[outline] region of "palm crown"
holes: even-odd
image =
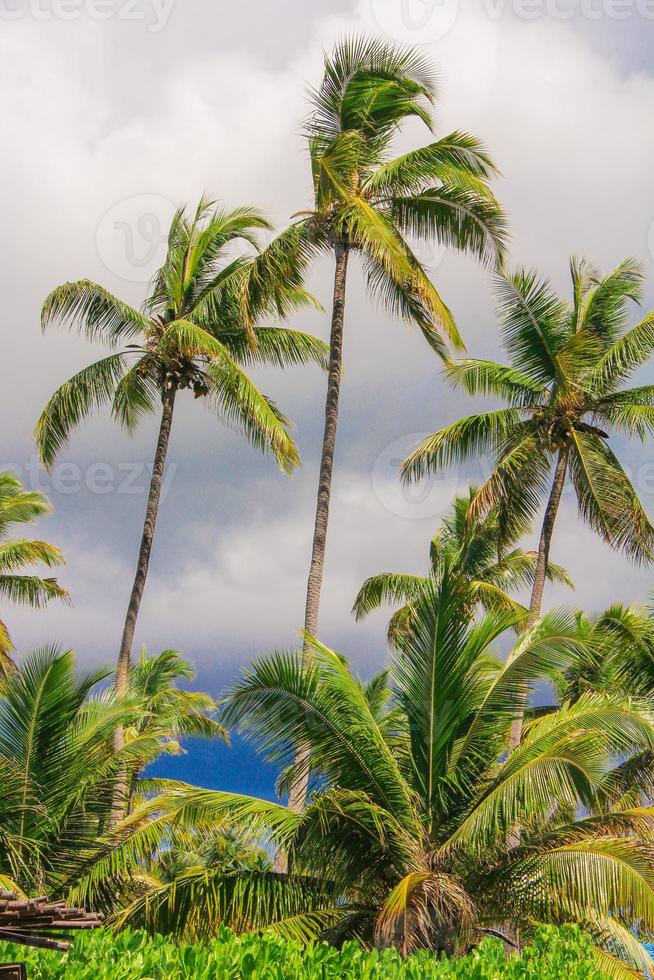
[[[430,566],[428,577],[401,573],[381,573],[368,579],[359,591],[353,609],[358,621],[383,604],[401,605],[390,621],[388,629],[389,642],[395,645],[410,628],[413,602],[447,571],[459,579],[461,598],[470,613],[480,606],[487,611],[521,612],[526,617],[528,611],[508,593],[533,584],[538,555],[516,547],[517,538],[527,531],[526,526],[508,540],[500,535],[498,515],[495,511],[471,520],[469,516],[471,504],[476,495],[476,488],[471,486],[467,495],[457,496],[443,520],[442,526],[431,541],[429,554]],[[566,572],[558,566],[549,564],[548,578],[573,586]]]
[[[304,241],[308,255],[315,249],[343,249],[357,251],[362,257],[370,290],[394,312],[417,324],[437,351],[444,353],[442,331],[459,347],[461,342],[451,315],[410,246],[406,236],[436,241],[467,251],[486,262],[498,263],[507,240],[504,216],[486,181],[497,172],[482,144],[471,135],[458,132],[394,158],[391,146],[402,123],[413,117],[431,127],[431,105],[435,99],[435,76],[429,61],[417,52],[373,39],[351,38],[340,43],[326,63],[322,85],[312,93],[313,111],[306,128],[314,183],[314,209],[300,213],[293,232]]]
[[[261,320],[272,315],[283,316],[296,307],[313,302],[298,281],[297,270],[277,251],[273,260],[259,253],[252,259],[231,256],[235,244],[243,241],[256,244],[256,231],[270,226],[257,209],[246,207],[226,212],[203,199],[192,216],[180,208],[171,223],[166,261],[153,280],[151,293],[140,312],[96,284],[85,280],[60,286],[47,297],[42,310],[43,328],[54,321],[66,321],[80,328],[87,338],[120,349],[80,371],[53,395],[37,424],[35,439],[44,462],[49,466],[68,439],[71,430],[92,410],[110,403],[113,417],[130,432],[144,415],[152,412],[166,394],[189,388],[227,423],[237,425],[255,446],[272,451],[283,470],[291,469],[299,460],[284,416],[250,379],[243,368],[263,363],[284,365],[326,360],[326,346],[307,334],[280,327],[261,325]]]
[[[49,501],[42,493],[24,490],[19,479],[4,471],[0,476],[0,596],[8,601],[39,608],[54,598],[67,600],[68,594],[53,577],[44,578],[22,571],[36,564],[52,567],[62,565],[64,561],[62,553],[55,547],[47,542],[39,540],[7,538],[7,534],[12,524],[23,524],[33,522],[50,511]],[[7,628],[0,619],[0,674],[12,665],[9,656],[13,646]]]
[[[634,372],[649,359],[654,349],[654,314],[649,313],[633,327],[628,327],[629,302],[641,299],[643,274],[636,262],[626,260],[604,278],[587,260],[571,260],[573,301],[559,300],[548,283],[527,270],[497,280],[505,346],[511,358],[510,366],[470,359],[453,362],[445,370],[453,384],[464,387],[470,394],[489,394],[507,400],[509,406],[462,419],[428,438],[403,464],[404,477],[411,479],[487,452],[495,455],[495,468],[472,502],[473,514],[498,506],[503,525],[534,517],[546,492],[554,457],[562,476],[571,475],[582,518],[608,543],[638,561],[651,561],[654,531],[631,482],[609,444],[606,428],[642,439],[654,430],[654,386],[625,387]]]

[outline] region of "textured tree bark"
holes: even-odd
[[[161,494],[163,479],[173,417],[176,389],[171,386],[166,388],[162,396],[162,413],[150,484],[145,518],[137,565],[122,636],[115,678],[115,689],[118,694],[123,693],[127,686],[133,640],[137,618],[145,586]],[[123,818],[126,812],[128,791],[126,779],[124,774],[115,781],[112,810],[112,824]],[[117,752],[124,746],[124,734],[122,726],[117,726],[114,735],[114,747]]]
[[[339,245],[335,249],[336,264],[335,269],[332,316],[330,339],[330,354],[325,411],[325,421],[311,559],[307,588],[304,627],[306,632],[316,636],[318,631],[320,602],[323,577],[338,417],[343,354],[343,335],[348,255],[347,246]],[[308,773],[295,782],[289,793],[289,807],[300,812],[305,804],[308,782]],[[299,748],[295,763],[307,764],[309,753],[307,746]],[[275,864],[275,870],[285,871],[287,863],[285,854],[279,854]],[[310,648],[305,639],[303,653],[305,662],[310,661]]]
[[[559,452],[552,486],[542,525],[529,614],[525,629],[531,628],[539,618],[546,579],[552,535],[561,499],[566,476],[568,457],[568,449],[564,446]],[[521,712],[512,723],[508,747],[509,751],[513,751],[521,741],[523,722],[523,713]]]

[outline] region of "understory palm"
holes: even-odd
[[[114,838],[105,838],[112,805],[114,780],[120,771],[139,767],[157,755],[168,724],[158,727],[153,716],[143,732],[137,730],[147,706],[135,695],[117,696],[112,689],[98,689],[98,685],[111,674],[106,669],[79,675],[75,674],[73,653],[48,646],[25,656],[19,670],[8,675],[0,691],[0,778],[3,789],[0,798],[0,879],[33,895],[45,892],[54,897],[65,897],[83,874],[91,875],[97,859],[105,857],[111,842],[128,840],[133,832],[133,824],[118,824]],[[135,726],[135,732],[117,751],[112,736],[116,725]]]
[[[312,97],[313,110],[306,128],[315,196],[310,210],[300,212],[286,236],[306,263],[319,252],[334,256],[335,268],[325,420],[313,540],[305,610],[305,631],[317,635],[326,545],[341,384],[347,274],[351,256],[360,257],[369,294],[391,312],[416,325],[439,356],[444,356],[449,343],[462,347],[453,317],[412,248],[411,240],[435,241],[468,253],[485,263],[496,264],[505,249],[506,227],[502,211],[487,182],[497,171],[479,140],[458,131],[419,148],[395,157],[393,143],[403,123],[418,119],[431,129],[431,107],[436,98],[434,69],[420,52],[374,39],[352,38],[340,42],[325,62],[323,81]],[[294,805],[301,806],[305,787],[298,787],[293,794]]]
[[[166,260],[153,280],[150,294],[139,312],[93,282],[66,283],[53,291],[43,304],[43,327],[57,320],[77,327],[89,340],[102,342],[115,351],[77,374],[54,393],[37,424],[36,439],[43,462],[49,467],[75,427],[93,410],[109,405],[114,419],[130,433],[145,416],[160,411],[160,422],[141,544],[118,657],[116,688],[120,692],[126,689],[134,631],[148,571],[176,397],[187,388],[226,424],[236,427],[257,448],[271,451],[282,469],[288,473],[299,461],[286,418],[250,379],[245,369],[260,364],[290,365],[326,361],[326,345],[299,331],[262,324],[267,317],[282,317],[295,308],[313,302],[303,289],[291,255],[281,248],[249,258],[233,258],[234,245],[244,241],[255,246],[257,231],[270,226],[256,208],[246,207],[227,212],[202,199],[194,214],[180,209],[171,222]]]
[[[547,500],[541,531],[528,625],[534,622],[540,613],[553,531],[566,479],[571,478],[582,519],[612,547],[623,550],[633,561],[651,562],[654,548],[654,530],[629,478],[609,444],[608,430],[643,440],[654,431],[654,385],[626,387],[634,372],[649,360],[654,350],[654,313],[649,313],[634,326],[629,327],[630,304],[642,298],[643,274],[636,262],[627,259],[605,277],[586,260],[571,260],[572,301],[560,300],[547,280],[539,279],[535,272],[523,270],[497,280],[504,344],[512,362],[508,365],[471,359],[450,362],[444,371],[451,382],[472,394],[490,395],[505,400],[509,406],[463,418],[426,439],[403,464],[404,478],[412,480],[485,454],[494,458],[494,469],[472,501],[471,514],[482,514],[496,507],[504,532],[519,522],[532,521]],[[519,738],[521,721],[518,717],[513,739]]]
[[[68,593],[54,577],[43,578],[25,571],[39,564],[49,567],[61,566],[64,562],[63,554],[57,548],[45,541],[21,538],[8,538],[11,525],[31,523],[50,512],[50,505],[44,494],[25,490],[18,478],[7,472],[0,472],[0,597],[12,603],[40,608],[54,598],[68,600]],[[14,648],[6,624],[0,618],[0,677],[13,666],[9,655]]]
[[[466,948],[511,919],[525,940],[539,922],[578,922],[596,938],[598,959],[608,975],[629,976],[627,962],[649,970],[654,966],[634,936],[636,924],[643,939],[654,931],[654,864],[651,847],[654,809],[646,805],[607,810],[601,796],[619,757],[629,757],[654,746],[654,721],[646,705],[618,694],[587,694],[527,723],[522,743],[507,755],[509,733],[521,687],[573,662],[584,642],[574,615],[550,612],[521,635],[505,663],[493,656],[492,643],[520,620],[512,613],[489,614],[472,625],[463,613],[457,580],[446,573],[416,600],[412,629],[393,652],[387,688],[382,678],[368,686],[354,679],[344,658],[314,641],[310,664],[297,653],[276,654],[257,662],[227,696],[225,721],[241,730],[291,780],[298,744],[310,745],[312,765],[311,797],[302,815],[277,803],[208,790],[181,792],[177,806],[187,820],[229,819],[265,834],[288,854],[290,871],[286,878],[247,871],[226,876],[223,869],[194,871],[133,904],[120,918],[183,935],[207,935],[221,920],[247,929],[271,924],[280,933],[301,939],[320,934],[337,940],[353,934],[372,944],[456,950]],[[509,831],[517,824],[522,828],[519,842],[511,846]]]
[[[471,615],[478,606],[487,611],[513,611],[527,617],[527,611],[509,593],[533,584],[537,560],[536,553],[523,551],[515,545],[528,528],[514,528],[510,538],[502,538],[497,513],[493,511],[480,517],[470,517],[471,504],[476,494],[476,488],[471,486],[467,496],[457,496],[443,519],[442,526],[430,543],[430,569],[428,577],[401,573],[381,573],[368,579],[359,591],[353,609],[358,621],[383,604],[402,605],[391,618],[388,629],[388,641],[394,646],[410,626],[412,605],[433,583],[437,584],[444,571],[459,576],[468,593],[464,604]],[[566,571],[549,562],[547,572],[549,579],[572,586]]]

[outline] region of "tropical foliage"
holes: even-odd
[[[133,805],[140,794],[150,797],[161,785],[138,778],[145,765],[166,749],[180,746],[170,738],[199,732],[208,737],[222,737],[224,730],[203,713],[214,706],[209,697],[176,690],[173,681],[179,676],[192,676],[186,664],[168,650],[159,658],[146,658],[133,670],[128,689],[122,697],[104,684],[111,674],[105,669],[77,675],[72,652],[48,646],[22,657],[20,669],[9,674],[0,690],[0,777],[3,789],[0,799],[0,880],[29,894],[47,893],[59,899],[89,881],[98,883],[94,872],[100,861],[103,871],[93,899],[102,905],[103,889],[133,889],[142,867],[113,864],[111,873],[105,871],[113,848],[131,842],[151,813],[141,802],[125,820],[109,830],[114,784],[119,774],[127,771],[133,790]],[[126,739],[118,751],[112,738],[117,725],[125,726]],[[167,790],[178,785],[165,780]]]
[[[364,952],[357,943],[347,943],[339,950],[325,944],[304,945],[271,935],[237,937],[222,928],[214,941],[197,946],[180,946],[162,937],[149,937],[143,933],[127,930],[115,937],[105,931],[80,937],[67,957],[36,950],[25,951],[0,941],[0,960],[26,960],[30,978],[40,980],[113,980],[118,975],[124,980],[183,978],[190,980],[245,980],[285,980],[290,977],[306,980],[408,980],[515,980],[528,975],[542,980],[559,980],[563,975],[572,980],[600,980],[601,975],[592,961],[588,942],[576,930],[569,928],[538,930],[534,943],[519,956],[506,959],[500,941],[488,938],[467,957],[456,960],[438,960],[427,954],[419,953],[405,961],[393,950]]]
[[[493,642],[521,619],[519,613],[493,613],[472,623],[463,611],[458,576],[445,570],[438,586],[431,584],[414,602],[412,627],[393,651],[388,678],[364,685],[353,676],[344,658],[314,641],[309,665],[297,654],[277,654],[258,661],[227,696],[224,719],[251,739],[281,768],[286,784],[298,780],[296,746],[309,745],[311,799],[302,815],[274,803],[212,791],[182,793],[180,814],[197,821],[228,814],[233,821],[259,827],[289,855],[289,877],[250,873],[191,873],[137,901],[119,918],[196,939],[222,921],[260,926],[274,922],[276,930],[290,938],[358,936],[368,943],[395,946],[406,954],[420,947],[457,952],[511,921],[513,934],[529,939],[536,924],[575,921],[596,938],[598,962],[621,976],[617,953],[641,969],[654,966],[633,933],[654,933],[654,866],[650,849],[654,809],[643,803],[610,807],[608,790],[620,769],[619,757],[650,754],[654,745],[654,720],[647,704],[617,693],[589,693],[528,721],[520,746],[507,753],[507,742],[522,686],[574,664],[585,644],[575,616],[552,611],[523,633],[504,663],[493,654]],[[522,828],[519,840],[511,840],[514,826]]]
[[[68,593],[54,577],[43,578],[31,573],[32,567],[38,564],[56,568],[65,562],[60,550],[46,541],[7,537],[13,525],[31,523],[50,512],[49,502],[43,493],[25,490],[18,478],[7,472],[0,472],[0,597],[6,601],[36,608],[40,608],[54,598],[68,600]],[[14,648],[6,624],[0,618],[0,676],[14,667],[9,654]]]
[[[41,461],[50,468],[78,424],[103,407],[128,433],[156,414],[158,433],[140,548],[115,671],[76,672],[72,651],[45,645],[13,664],[8,629],[0,623],[0,887],[102,911],[110,931],[80,938],[65,961],[42,951],[29,954],[35,977],[333,977],[622,978],[654,975],[647,943],[654,935],[654,607],[614,604],[603,612],[541,610],[547,580],[571,585],[566,572],[549,560],[554,528],[565,486],[571,481],[583,521],[612,547],[641,564],[654,559],[654,527],[613,447],[613,434],[644,439],[654,432],[654,386],[633,379],[654,353],[654,313],[630,319],[644,291],[643,271],[629,259],[605,276],[586,259],[571,260],[572,298],[564,301],[535,271],[506,272],[507,222],[490,186],[498,171],[479,140],[460,131],[400,154],[394,140],[407,123],[431,126],[436,94],[433,66],[420,51],[375,39],[346,37],[327,58],[305,130],[313,181],[313,203],[263,250],[257,239],[270,226],[256,207],[225,209],[204,198],[193,212],[180,207],[171,222],[165,259],[140,310],[87,279],[58,286],[43,304],[42,325],[67,324],[108,352],[56,390],[36,426]],[[218,700],[191,689],[192,666],[173,648],[132,661],[133,638],[149,567],[175,408],[185,390],[290,473],[299,461],[288,418],[254,383],[250,369],[312,364],[328,369],[324,432],[302,651],[274,652],[252,663]],[[431,541],[427,574],[381,573],[366,580],[354,603],[358,620],[384,604],[392,606],[387,667],[369,679],[356,676],[347,658],[320,642],[318,626],[341,384],[347,276],[357,256],[370,296],[420,330],[453,386],[506,403],[460,420],[429,437],[402,466],[409,481],[488,453],[494,465],[488,480],[455,499]],[[457,325],[414,247],[423,240],[460,250],[494,270],[508,365],[452,356],[463,348]],[[68,595],[55,579],[32,575],[32,566],[62,564],[61,552],[46,542],[11,538],[11,525],[31,522],[48,511],[47,499],[0,472],[0,598],[37,607]],[[181,754],[188,737],[228,742],[231,732],[248,740],[277,771],[276,801],[153,776],[150,764],[164,754]],[[281,323],[292,312],[319,305],[304,287],[309,265],[321,253],[335,259],[330,345]],[[522,547],[544,505],[538,550]],[[17,954],[0,943],[0,958]]]

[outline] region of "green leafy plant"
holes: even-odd
[[[600,980],[604,976],[595,963],[590,942],[574,927],[566,926],[558,929],[550,927],[537,929],[533,942],[518,955],[506,958],[502,943],[496,939],[487,939],[469,955],[458,959],[437,958],[423,951],[403,960],[395,950],[366,952],[355,942],[346,942],[340,950],[322,943],[303,945],[270,934],[235,936],[223,928],[218,938],[200,946],[180,946],[161,936],[149,937],[143,933],[126,930],[116,936],[100,931],[78,937],[69,953],[63,956],[52,952],[19,948],[0,941],[0,961],[21,960],[27,962],[29,977],[38,980],[166,980],[171,977],[198,980],[285,980],[291,977],[301,980],[465,980],[514,980],[531,977],[541,980]]]
[[[138,779],[143,767],[160,754],[172,736],[190,733],[221,737],[224,730],[209,718],[200,719],[203,710],[212,708],[213,702],[191,692],[176,692],[173,681],[187,667],[177,656],[166,653],[159,658],[147,658],[132,671],[132,684],[122,696],[101,683],[111,676],[110,670],[76,673],[73,653],[53,646],[37,650],[22,658],[20,670],[11,671],[0,689],[0,882],[32,895],[45,893],[54,898],[66,898],[84,882],[91,882],[83,896],[84,902],[110,910],[147,888],[146,857],[184,831],[183,825],[168,826],[154,801],[164,787],[169,794],[182,783]],[[123,770],[131,778],[136,804],[128,817],[109,828],[115,778]],[[122,724],[129,735],[118,750],[112,736],[117,724]],[[131,861],[116,857],[129,843],[133,849]],[[137,799],[147,794],[147,803]]]

